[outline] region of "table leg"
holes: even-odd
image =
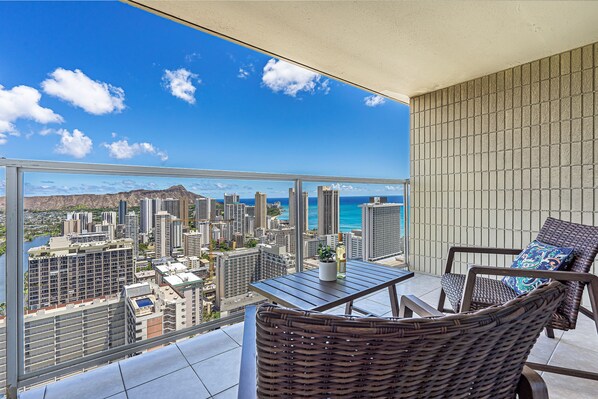
[[[396,288],[394,284],[388,287],[390,299],[391,308],[393,317],[399,317],[399,306],[397,293]]]
[[[350,315],[352,314],[353,302],[354,301],[350,301],[346,303],[345,311],[345,315]]]

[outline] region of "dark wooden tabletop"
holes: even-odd
[[[318,275],[318,269],[311,270],[256,282],[250,284],[250,289],[283,306],[309,310],[322,311],[330,309],[408,279],[414,276],[413,272],[408,271],[357,260],[348,260],[346,278],[330,282],[320,281]]]

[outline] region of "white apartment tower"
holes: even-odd
[[[318,235],[338,234],[340,225],[339,220],[340,207],[339,196],[339,191],[325,186],[318,186],[318,198],[317,202],[318,214]]]
[[[183,220],[172,216],[171,223],[171,253],[174,248],[178,248],[182,247],[183,243]]]
[[[228,213],[227,209],[229,208],[226,206],[234,203],[238,203],[240,199],[239,195],[235,194],[226,194],[225,192],[224,197],[224,219],[226,220],[231,219],[231,217]]]
[[[147,198],[140,200],[140,233],[147,234],[151,232],[155,226],[155,214],[161,210],[161,199],[150,199]]]
[[[255,194],[255,218],[254,227],[257,228],[263,227],[267,227],[267,197],[265,193],[257,192]]]
[[[106,224],[116,225],[117,223],[117,212],[107,211],[109,212],[104,211],[106,212],[102,212],[101,216],[102,220],[102,223],[108,223]]]
[[[125,237],[131,239],[133,243],[133,254],[135,260],[138,256],[139,244],[139,219],[137,215],[136,215],[134,211],[131,211],[126,214],[124,218],[125,230]]]
[[[155,216],[155,229],[154,233],[155,249],[156,257],[159,258],[171,255],[171,238],[172,216],[168,212],[164,211],[158,211]]]
[[[372,261],[388,257],[402,253],[403,245],[401,238],[401,210],[402,204],[392,203],[381,203],[377,201],[362,205],[362,242],[363,260]]]
[[[202,234],[198,231],[193,231],[183,234],[183,238],[184,256],[195,256],[200,257],[202,253],[201,248],[202,250],[202,244],[203,238]]]
[[[225,205],[225,211],[228,215],[228,219],[230,220],[230,225],[232,229],[230,234],[231,238],[234,233],[245,234],[245,217],[246,213],[245,208],[245,204],[237,202],[233,202],[235,203]]]

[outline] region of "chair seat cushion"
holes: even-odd
[[[511,267],[519,269],[536,270],[546,270],[551,271],[564,269],[573,257],[573,248],[563,248],[551,245],[535,240],[528,245],[529,246],[516,257]],[[504,284],[508,286],[519,295],[530,291],[539,285],[550,281],[546,278],[539,278],[523,277],[505,276],[502,280]]]
[[[477,310],[491,306],[503,304],[518,296],[513,290],[504,284],[500,280],[496,280],[482,277],[477,277],[472,298],[471,310]],[[441,277],[441,285],[454,310],[458,312],[460,308],[461,301],[466,275],[447,273]]]

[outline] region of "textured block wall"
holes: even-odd
[[[467,245],[521,248],[532,240],[546,217],[550,216],[598,226],[598,43],[596,43],[413,98],[410,103],[411,121],[411,168],[412,190],[410,242],[410,262],[414,270],[441,275],[450,245]],[[503,265],[511,261],[500,257],[479,255],[459,258],[456,266],[463,272],[467,263]]]

